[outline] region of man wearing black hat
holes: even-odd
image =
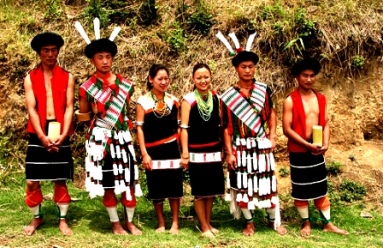
[[[59,228],[63,235],[71,235],[72,231],[68,226],[65,219],[71,199],[66,184],[66,179],[73,179],[73,164],[71,152],[69,145],[69,137],[73,132],[73,125],[74,79],[72,75],[61,67],[57,65],[57,58],[61,47],[63,46],[64,42],[61,36],[57,34],[49,32],[45,32],[37,35],[31,40],[31,46],[37,53],[41,61],[39,65],[28,73],[24,83],[26,99],[26,104],[29,116],[27,131],[29,134],[29,141],[26,158],[26,175],[27,185],[25,202],[33,214],[34,218],[24,231],[26,235],[32,235],[35,231],[43,222],[41,210],[41,203],[43,199],[42,193],[40,187],[40,181],[54,181],[54,200],[58,207],[60,219]]]
[[[138,183],[138,171],[130,131],[132,124],[128,117],[130,98],[134,91],[134,84],[120,75],[111,73],[113,59],[117,52],[117,45],[109,39],[104,38],[94,40],[87,45],[84,53],[97,70],[86,82],[81,85],[79,93],[80,99],[80,108],[77,117],[79,121],[89,121],[93,115],[86,143],[87,156],[84,161],[87,174],[86,183],[86,190],[90,192],[90,197],[103,196],[103,204],[106,208],[112,225],[113,234],[127,234],[120,223],[117,211],[117,194],[121,194],[121,203],[123,204],[126,221],[125,228],[134,235],[139,235],[143,233],[133,224],[133,219],[136,202],[135,196],[143,195]]]
[[[292,190],[292,196],[294,199],[294,203],[303,221],[300,235],[307,236],[311,234],[311,228],[309,217],[308,201],[313,200],[322,217],[324,223],[323,230],[327,232],[332,232],[345,235],[349,234],[344,230],[339,229],[330,222],[330,202],[327,196],[327,175],[324,157],[325,152],[328,150],[330,135],[330,130],[328,120],[326,100],[325,96],[313,90],[312,88],[321,67],[318,61],[312,58],[308,58],[300,61],[293,66],[292,73],[298,83],[298,87],[285,100],[283,106],[283,129],[284,133],[288,138],[288,146],[291,172]]]
[[[283,235],[288,231],[280,224],[279,200],[277,194],[274,158],[272,152],[276,145],[276,117],[271,96],[271,89],[265,84],[254,80],[255,66],[259,60],[258,55],[250,51],[240,51],[232,60],[232,65],[234,66],[238,76],[238,81],[222,95],[222,125],[224,129],[224,140],[229,173],[231,200],[231,212],[239,218],[241,210],[246,220],[246,225],[242,232],[245,236],[250,236],[254,234],[255,228],[251,211],[256,208],[266,208],[269,219],[269,226],[275,229],[279,234]]]

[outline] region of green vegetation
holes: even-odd
[[[341,173],[342,169],[342,165],[341,163],[336,161],[332,161],[332,162],[326,164],[326,169],[328,173],[328,174],[332,175],[336,175],[335,176]]]
[[[367,192],[365,187],[359,183],[348,180],[346,180],[340,184],[340,199],[347,202],[351,202],[355,201],[362,200],[364,196],[365,196]]]
[[[288,168],[286,167],[281,167],[279,170],[279,175],[282,177],[288,177],[290,174],[290,172]]]

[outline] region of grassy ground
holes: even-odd
[[[213,225],[219,229],[220,233],[213,239],[202,238],[197,228],[198,224],[192,205],[192,199],[189,194],[184,197],[181,208],[181,227],[179,235],[157,234],[154,230],[157,224],[154,211],[150,202],[144,197],[139,198],[134,221],[143,232],[143,236],[117,236],[112,234],[107,214],[101,202],[101,198],[90,199],[85,191],[75,187],[73,183],[69,183],[69,190],[74,201],[71,204],[68,217],[68,222],[75,234],[70,237],[63,237],[57,227],[57,214],[56,207],[52,200],[52,183],[44,183],[42,188],[44,196],[43,209],[45,222],[32,237],[26,237],[23,233],[23,227],[29,223],[31,214],[23,202],[25,184],[22,171],[8,176],[0,190],[0,247],[140,247],[371,247],[383,247],[383,217],[377,213],[372,212],[373,218],[360,218],[360,212],[363,207],[363,203],[347,205],[341,203],[333,204],[332,219],[335,224],[349,231],[350,236],[343,236],[322,232],[320,222],[314,221],[312,235],[307,238],[302,238],[299,234],[300,228],[298,215],[293,206],[285,206],[282,210],[283,224],[288,230],[288,235],[280,236],[271,229],[266,227],[265,211],[255,211],[257,231],[253,237],[244,237],[241,233],[243,219],[235,221],[230,214],[228,204],[220,199],[216,200],[213,211]],[[169,207],[166,203],[165,210],[169,226],[170,224],[170,212]],[[311,207],[310,211],[313,217],[318,217],[317,212]],[[282,196],[284,202],[290,196]],[[122,208],[118,209],[122,220]]]

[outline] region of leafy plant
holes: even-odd
[[[367,192],[365,187],[362,185],[353,181],[346,180],[340,184],[340,197],[342,201],[351,202],[359,200],[362,200],[364,195],[366,195]]]
[[[187,38],[185,34],[184,35],[184,31],[181,27],[179,22],[175,22],[174,25],[173,29],[169,31],[167,35],[166,41],[169,45],[171,47],[175,50],[178,51],[184,49],[186,46]]]
[[[203,35],[207,35],[209,32],[212,26],[213,26],[212,15],[208,10],[202,3],[201,5],[195,12],[191,14],[187,21],[188,30],[199,33]]]
[[[281,167],[279,170],[279,173],[281,177],[286,177],[290,175],[290,171],[285,167]]]
[[[59,0],[44,0],[44,5],[45,9],[44,16],[45,19],[59,19],[62,15],[63,11],[61,7],[61,1]]]
[[[107,26],[109,23],[109,12],[104,6],[103,8],[102,1],[100,0],[86,0],[89,4],[85,9],[83,15],[89,19],[93,20],[94,18],[98,17],[100,20],[100,25],[103,26]]]
[[[362,69],[364,65],[365,58],[363,56],[357,55],[355,56],[353,56],[352,59],[352,67],[356,68],[357,69]]]
[[[294,20],[299,37],[305,37],[313,35],[315,35],[317,31],[316,30],[315,26],[316,24],[314,21],[307,19],[305,12],[305,9],[299,8],[295,16],[295,20]]]
[[[341,174],[342,164],[336,161],[333,161],[327,164],[326,165],[326,169],[329,174],[334,175],[338,175],[340,172]]]
[[[157,20],[158,16],[157,11],[157,9],[155,5],[155,0],[144,0],[139,11],[140,11],[140,13],[141,23],[147,26],[148,26]]]

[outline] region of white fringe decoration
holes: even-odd
[[[136,183],[135,186],[135,196],[138,197],[139,197],[143,196],[143,193],[139,183]]]

